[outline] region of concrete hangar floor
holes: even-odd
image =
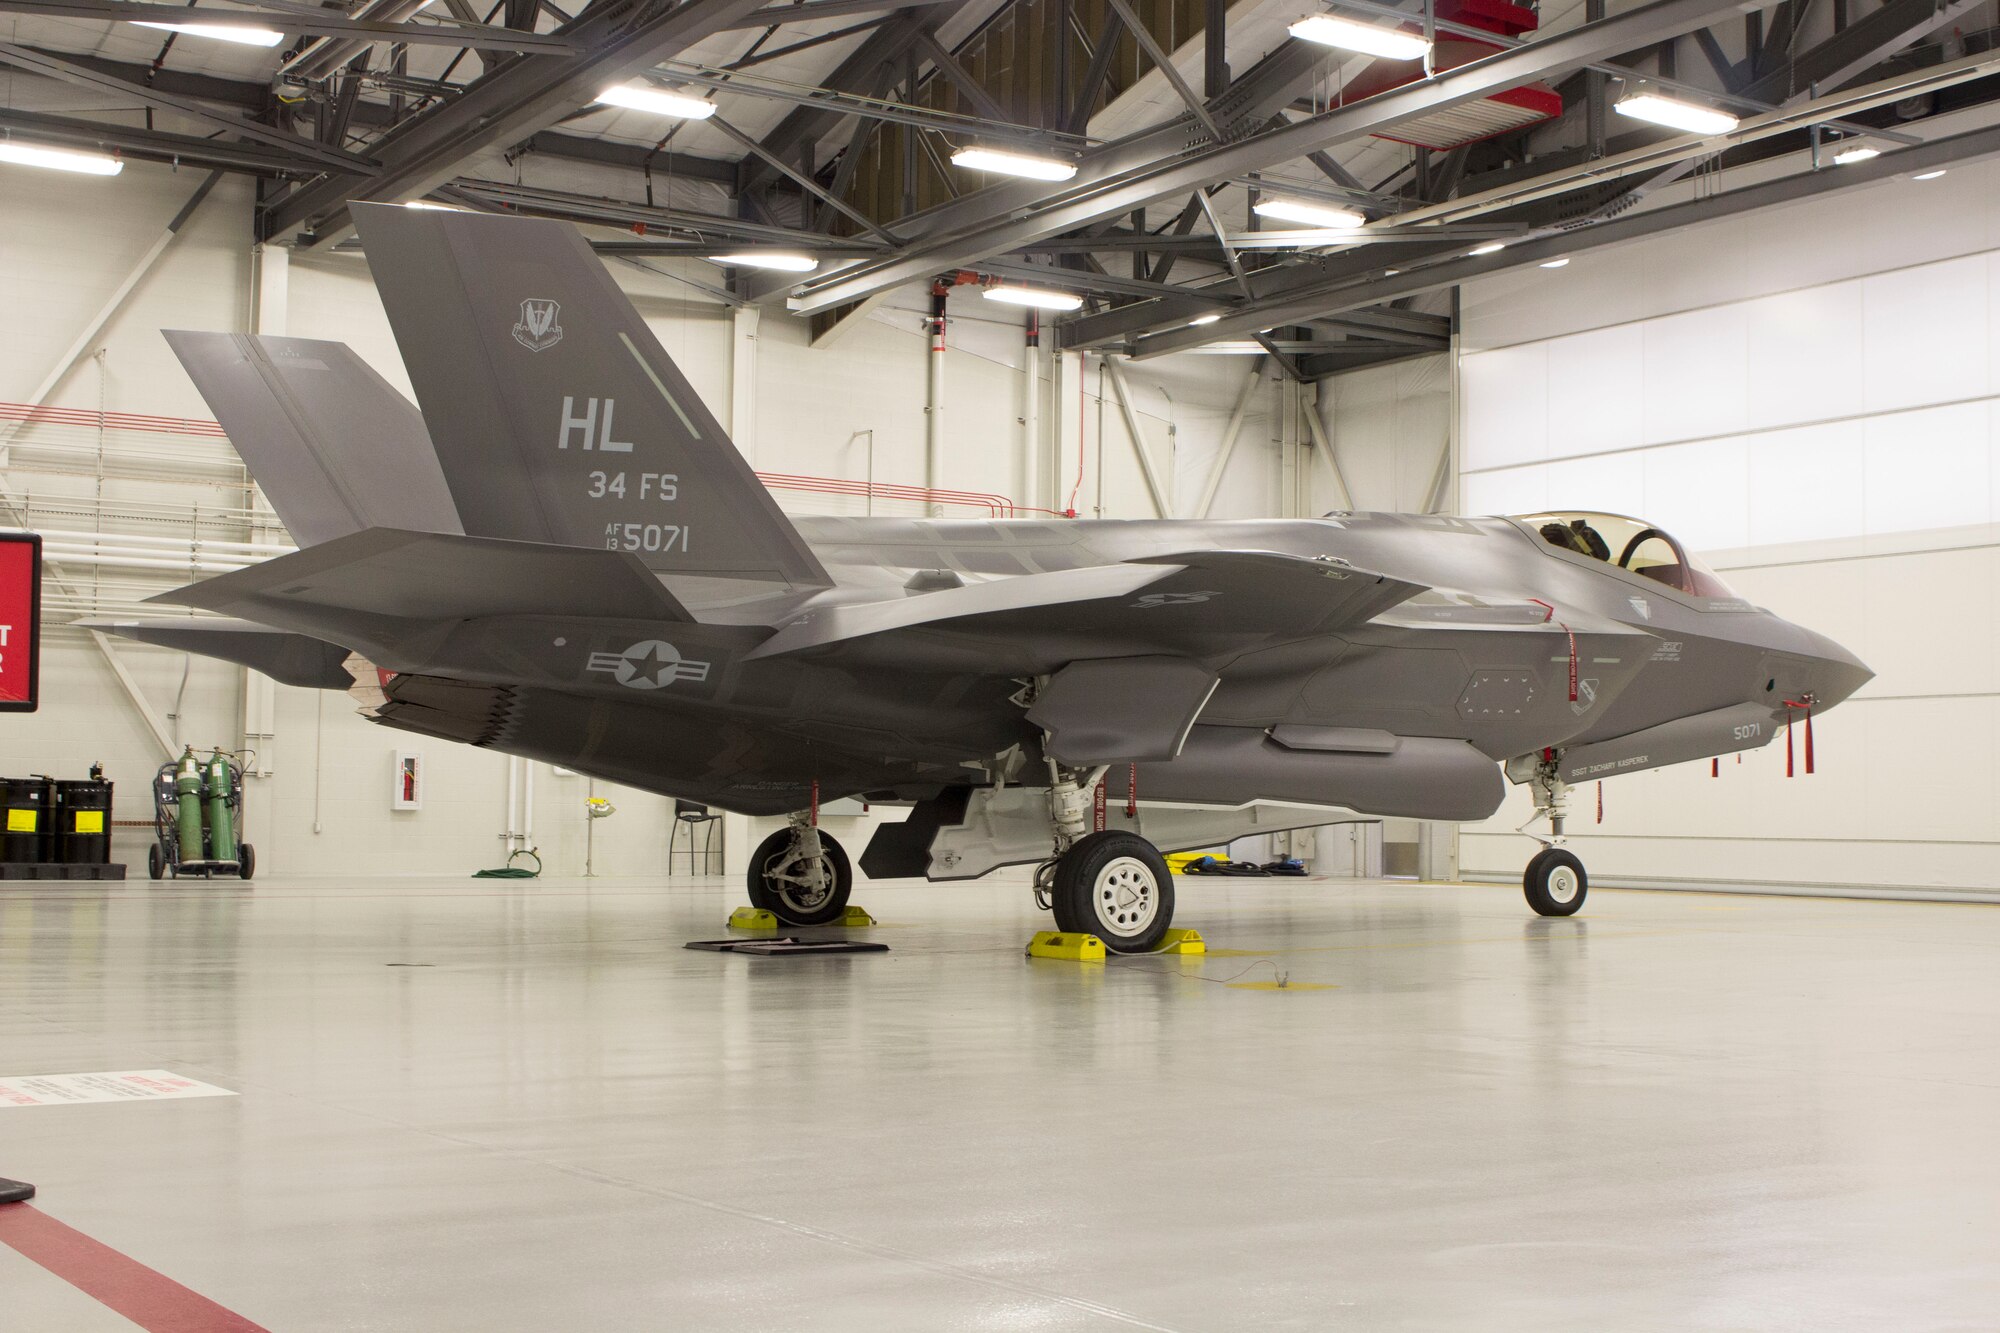
[[[1038,916],[1023,883],[862,886],[888,955],[769,960],[686,951],[682,941],[713,936],[741,890],[715,881],[270,881],[252,884],[11,884],[0,895],[0,1047],[7,1072],[169,1070],[236,1095],[0,1109],[0,1172],[40,1186],[33,1208],[87,1245],[84,1280],[179,1283],[234,1315],[184,1327],[291,1330],[1984,1329],[2000,1324],[2000,911],[1981,906],[1594,890],[1585,917],[1537,919],[1511,887],[1184,880],[1183,920],[1208,932],[1214,953],[1081,965],[1022,956]],[[0,1247],[0,1327],[82,1333],[139,1326],[53,1274],[70,1250],[31,1261],[15,1230]]]

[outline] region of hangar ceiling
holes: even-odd
[[[174,5],[127,0],[0,0],[0,133],[17,143],[83,148],[258,178],[257,239],[317,247],[350,244],[349,201],[401,201],[562,217],[626,233],[592,232],[599,249],[629,257],[787,253],[806,273],[720,265],[703,287],[726,301],[788,307],[826,337],[895,290],[974,280],[1081,297],[1080,309],[1050,316],[1061,344],[1146,356],[1193,350],[1268,354],[1294,376],[1312,377],[1445,347],[1452,288],[1466,279],[1663,229],[2000,152],[2000,78],[1988,0],[1788,0],[1752,9],[1739,0],[1651,0],[1608,14],[1603,0],[1523,6],[1492,0],[971,0],[589,0],[573,11],[554,0],[250,0]],[[1427,53],[1399,60],[1298,38],[1289,29],[1315,13],[1370,25]],[[1735,121],[1684,132],[1622,114],[1642,92]],[[1022,179],[953,164],[970,147],[1058,163],[1066,179]],[[218,40],[198,19],[265,27],[270,46]],[[659,94],[695,100],[698,118],[658,114]],[[605,105],[604,92],[638,87],[637,105]]]

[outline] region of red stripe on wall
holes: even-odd
[[[151,1333],[269,1333],[262,1327],[232,1312],[158,1272],[72,1228],[25,1203],[0,1205],[0,1241],[40,1266]]]

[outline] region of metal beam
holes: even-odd
[[[1921,37],[1979,6],[1979,0],[1890,0],[1884,6],[1838,32],[1784,66],[1748,84],[1742,95],[1761,100],[1780,101],[1815,87],[1827,92],[1838,88]]]
[[[267,146],[178,134],[42,113],[0,108],[0,128],[31,141],[116,153],[139,160],[172,163],[253,175],[311,174],[318,170],[286,151]]]
[[[823,88],[786,82],[759,82],[755,76],[734,75],[722,68],[689,64],[668,65],[661,73],[680,84],[811,108],[823,108],[837,113],[960,135],[1006,136],[1045,145],[1056,132],[998,117],[938,111],[913,104],[848,95]]]
[[[247,20],[264,27],[316,37],[350,38],[559,55],[575,55],[580,48],[564,38],[475,25],[400,22],[345,17],[331,11],[308,14],[293,9],[260,6],[227,9],[201,9],[128,0],[0,0],[0,12],[47,18],[160,23],[198,26],[213,24],[242,26]]]
[[[650,169],[685,178],[700,180],[732,187],[737,179],[737,165],[732,162],[610,140],[543,130],[516,147],[515,152],[530,152],[573,161],[589,162],[641,171]]]
[[[327,147],[312,140],[263,124],[246,120],[186,97],[122,79],[75,61],[11,43],[0,43],[0,63],[84,87],[112,92],[161,109],[174,111],[252,140],[293,151],[303,162],[363,174],[374,172],[377,164],[371,159]]]
[[[1461,220],[1574,191],[1588,185],[1717,154],[1728,149],[1799,131],[1814,124],[1839,124],[1841,115],[1858,114],[1987,76],[2000,70],[2000,53],[1988,52],[1943,64],[1913,70],[1873,84],[1831,94],[1744,119],[1735,130],[1716,136],[1684,135],[1658,141],[1582,165],[1468,195],[1452,201],[1411,211],[1397,219],[1397,227],[1421,239],[1431,222]]]
[[[1240,388],[1222,437],[1216,458],[1193,513],[1189,517],[1196,519],[1206,518],[1210,512],[1230,462],[1254,392],[1262,382],[1264,371],[1264,359],[1260,357],[1253,365]]]
[[[167,759],[176,758],[179,752],[164,721],[152,706],[107,635],[91,628],[90,636],[135,709]]]
[[[1049,287],[1087,292],[1104,292],[1153,298],[1171,289],[1147,280],[1116,276],[1100,271],[1054,267],[1018,261],[1010,257],[994,257],[981,262],[978,271],[991,275],[1029,280]]]
[[[966,266],[1026,241],[1061,233],[1187,191],[1209,181],[1267,168],[1303,155],[1382,132],[1457,105],[1705,26],[1717,16],[1756,0],[1655,0],[1615,16],[1515,48],[1243,140],[1187,152],[1185,121],[1176,121],[1086,156],[1075,179],[1054,190],[1028,182],[988,187],[929,213],[916,233],[924,238],[900,256],[801,285],[792,305],[800,314],[829,309],[948,268]]]
[[[1130,440],[1156,511],[1160,518],[1171,519],[1174,515],[1145,443],[1145,439],[1118,357],[1106,357],[1102,360],[1107,371],[1126,426]]]
[[[946,4],[955,4],[958,0],[811,0],[807,3],[771,6],[757,10],[725,25],[722,30],[737,30],[814,21],[828,18],[886,11],[928,8]]]
[[[709,118],[708,124],[756,156],[765,160],[770,166],[809,194],[825,203],[892,246],[900,243],[899,238],[845,201],[827,191],[808,176],[767,152],[756,140],[729,123],[718,114]]]
[[[2000,53],[1987,53],[1912,71],[1876,83],[1746,119],[1730,134],[1714,136],[1679,136],[1584,164],[1400,214],[1393,225],[1379,224],[1368,231],[1402,235],[1407,241],[1429,242],[1431,228],[1565,194],[1597,182],[1692,161],[1729,148],[1790,133],[1843,112],[1862,112],[1987,76],[2000,68]],[[1131,306],[1076,320],[1065,328],[1070,346],[1095,346],[1153,329],[1178,345],[1190,345],[1178,327],[1200,299],[1235,306],[1230,315],[1258,319],[1258,328],[1273,322],[1261,314],[1269,304],[1307,286],[1337,286],[1376,266],[1374,261],[1350,251],[1308,259],[1289,267],[1264,269],[1252,276],[1256,294],[1247,305],[1231,302],[1224,284],[1210,284],[1156,304]],[[1211,338],[1222,338],[1243,326],[1225,321],[1204,329]],[[1448,245],[1409,261],[1413,265],[1452,252]],[[1456,226],[1451,240],[1464,241],[1471,228]]]
[[[808,247],[829,241],[828,236],[687,209],[651,206],[620,199],[586,196],[501,182],[467,178],[458,180],[451,189],[487,204],[502,205],[526,213],[583,222],[626,227],[639,222],[651,228],[680,228],[712,237],[788,247]],[[855,238],[830,238],[842,245],[854,245]],[[872,254],[882,253],[878,247],[869,247]]]
[[[1220,143],[1224,136],[1221,128],[1204,103],[1174,65],[1170,54],[1163,49],[1127,0],[1105,0],[1123,19],[1126,28],[1154,66],[1173,89],[1191,114],[1207,131],[1213,141]]]
[[[1096,43],[1091,52],[1091,58],[1077,92],[1062,122],[1063,127],[1068,133],[1081,134],[1085,132],[1097,98],[1103,87],[1114,62],[1119,38],[1125,22],[1116,10],[1107,10]]]
[[[523,55],[480,77],[457,98],[438,105],[390,131],[375,146],[383,168],[373,179],[341,174],[296,191],[275,203],[260,221],[260,236],[267,240],[304,226],[318,242],[347,230],[346,205],[350,200],[401,201],[420,197],[453,179],[469,160],[492,149],[510,147],[592,101],[605,85],[669,59],[750,12],[759,0],[692,0],[660,13],[643,0],[609,0],[560,30],[560,35],[586,49],[576,58]]]
[[[1134,360],[1165,354],[1218,338],[1246,336],[1253,328],[1309,321],[1444,289],[1497,272],[1804,199],[1866,187],[1902,175],[2000,155],[2000,126],[1993,126],[1889,153],[1860,163],[1787,176],[1715,195],[1626,215],[1577,230],[1556,232],[1517,243],[1496,254],[1463,257],[1413,268],[1391,277],[1353,277],[1316,284],[1301,279],[1297,288],[1252,310],[1232,315],[1187,337],[1177,330],[1142,340],[1133,352]]]
[[[917,37],[918,44],[935,66],[973,105],[979,114],[997,121],[1008,122],[1011,118],[1007,111],[930,32],[920,32]]]
[[[915,44],[917,36],[940,19],[933,9],[929,8],[900,16],[884,23],[832,72],[819,79],[818,87],[837,93],[873,95],[883,87],[882,73],[885,67],[902,58]],[[819,141],[845,113],[814,104],[791,112],[762,141],[763,146],[782,160],[793,161],[806,143]],[[749,189],[771,174],[762,160],[747,164],[741,188]]]

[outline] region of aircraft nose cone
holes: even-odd
[[[1810,653],[1815,658],[1812,689],[1818,709],[1829,708],[1845,700],[1874,678],[1874,673],[1853,654],[1836,642],[1824,636],[1808,632],[1811,643]]]

